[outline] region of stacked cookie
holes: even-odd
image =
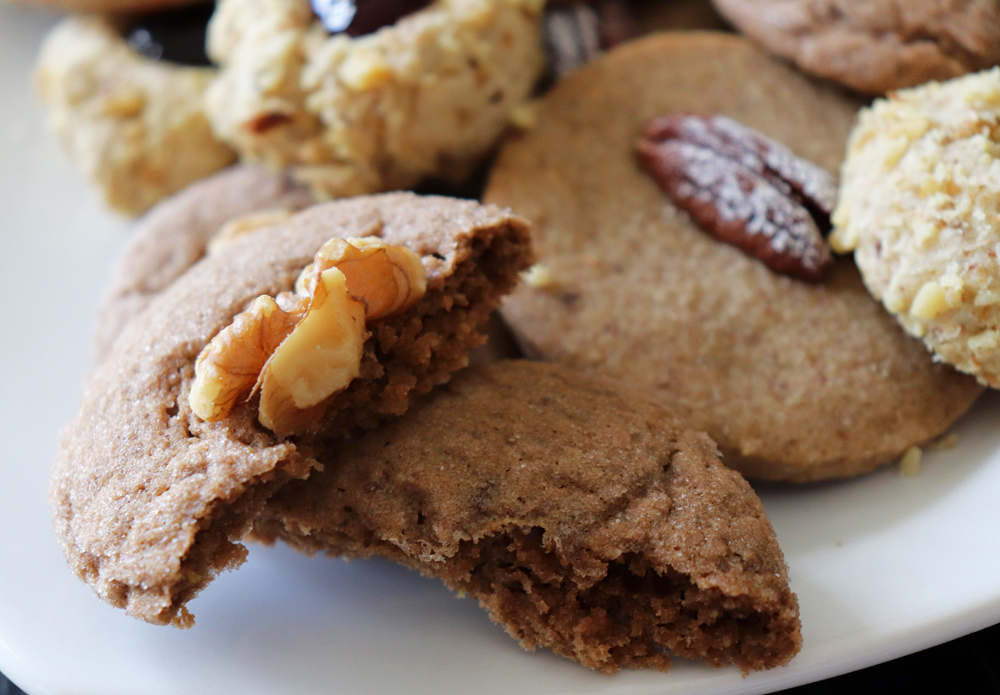
[[[971,262],[935,272],[949,249],[911,258],[907,220],[939,229],[927,239],[949,239],[947,204],[962,206],[958,226],[985,218],[986,189],[963,190],[991,172],[996,73],[894,97],[893,105],[874,107],[850,136],[861,100],[767,55],[747,38],[715,31],[645,31],[721,21],[706,4],[676,12],[609,1],[543,7],[533,0],[457,0],[388,4],[221,1],[210,14],[207,67],[169,67],[137,54],[139,42],[160,47],[144,22],[91,17],[66,20],[44,47],[38,75],[58,128],[93,171],[135,187],[108,196],[135,212],[239,157],[243,164],[214,174],[157,204],[140,223],[112,281],[95,338],[96,367],[79,414],[63,436],[50,490],[56,530],[71,567],[101,598],[150,623],[189,626],[188,601],[220,572],[245,560],[244,537],[348,557],[386,556],[473,596],[526,648],[544,646],[598,670],[669,666],[671,654],[753,670],[785,664],[801,646],[797,604],[777,541],[760,503],[743,477],[805,482],[865,474],[940,436],[975,401],[983,386],[932,356],[869,294],[868,287],[943,359],[991,384],[993,272],[989,223],[959,245]],[[157,101],[151,83],[191,79],[185,108]],[[398,190],[468,183],[483,203]],[[949,175],[935,175],[923,137],[948,151]],[[472,174],[504,135],[484,184]],[[858,248],[858,266],[830,255],[831,212],[834,251]],[[892,171],[897,147],[900,173],[872,182],[873,161]],[[922,191],[945,197],[920,218]],[[544,69],[541,24],[550,54],[548,76],[535,91]],[[492,321],[491,352],[475,352]],[[956,322],[965,357],[952,358]],[[838,208],[837,172],[848,148]],[[743,4],[717,2],[727,17]],[[183,129],[164,125],[185,112]],[[91,130],[66,131],[78,119]]]

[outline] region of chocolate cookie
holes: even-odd
[[[415,398],[448,379],[451,372],[465,364],[467,349],[483,341],[477,330],[530,260],[529,232],[526,222],[504,211],[469,201],[392,194],[317,205],[278,226],[259,230],[197,264],[166,289],[126,326],[110,354],[89,378],[79,416],[63,431],[49,496],[57,534],[72,569],[105,600],[148,622],[186,626],[194,620],[183,605],[221,570],[239,565],[247,552],[238,542],[267,497],[291,478],[303,478],[317,465],[316,454],[357,427],[370,427],[405,411]],[[229,415],[213,423],[195,416],[189,401],[197,357],[255,298],[291,289],[298,275],[330,237],[374,237],[414,251],[426,273],[426,293],[405,312],[370,325],[362,347],[359,377],[325,403],[324,417],[307,433],[291,438],[278,437],[258,423],[259,394],[236,403]]]
[[[823,284],[811,284],[777,274],[757,260],[709,236],[678,209],[637,162],[634,146],[652,119],[667,112],[720,113],[765,133],[831,173],[838,168],[857,105],[839,92],[815,84],[765,54],[744,38],[721,34],[676,33],[653,36],[627,44],[568,78],[539,103],[536,126],[505,143],[489,182],[485,199],[514,208],[534,222],[541,269],[504,304],[504,313],[526,353],[649,388],[695,428],[707,431],[721,446],[726,464],[754,477],[800,481],[854,475],[895,459],[911,446],[936,437],[970,406],[981,391],[974,381],[932,361],[920,343],[906,336],[866,291],[853,264],[842,260]]]
[[[38,90],[51,126],[78,167],[99,187],[107,206],[129,214],[139,214],[163,198],[233,162],[237,155],[213,134],[203,107],[204,91],[217,72],[204,60],[193,65],[174,62],[164,46],[156,43],[149,29],[129,35],[136,20],[89,15],[67,17],[52,30],[43,44],[36,69]],[[212,9],[180,10],[204,25]]]
[[[126,248],[119,259],[100,311],[94,339],[94,354],[97,361],[102,361],[125,325],[155,297],[204,255],[211,239],[234,220],[265,223],[288,216],[315,202],[306,187],[293,181],[291,177],[254,166],[237,166],[223,171],[196,183],[153,208],[137,225]]]
[[[658,402],[612,381],[592,379],[558,365],[508,360],[463,371],[399,419],[318,457],[324,467],[305,481],[293,481],[269,500],[254,529],[262,538],[280,537],[302,550],[350,557],[378,555],[403,563],[477,599],[526,649],[542,646],[604,672],[626,667],[669,668],[669,653],[718,665],[735,662],[744,672],[786,664],[801,644],[796,596],[789,590],[782,555],[761,503],[741,476],[721,465],[715,445],[706,435],[689,430]]]
[[[804,70],[839,82],[861,92],[879,94],[936,79],[947,79],[1000,63],[1000,5],[994,0],[948,0],[933,2],[906,0],[714,0],[717,9],[738,27],[778,55],[792,60]]]

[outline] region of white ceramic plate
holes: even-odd
[[[145,625],[100,602],[68,570],[50,529],[46,493],[49,463],[55,452],[58,428],[74,414],[89,361],[89,337],[102,286],[126,235],[127,223],[102,210],[46,133],[28,80],[36,46],[52,18],[0,5],[0,365],[0,670],[31,695],[141,695],[281,693],[422,694],[473,693],[663,695],[670,693],[755,693],[773,691],[855,669],[926,647],[1000,621],[1000,408],[1000,399],[991,393],[957,427],[961,442],[953,451],[927,453],[921,476],[907,479],[891,468],[855,481],[806,487],[769,486],[760,490],[788,561],[793,587],[800,599],[805,646],[790,666],[743,679],[737,671],[678,661],[672,673],[630,672],[605,677],[546,652],[525,653],[470,600],[458,600],[439,584],[385,562],[357,562],[301,557],[285,548],[253,549],[244,568],[220,577],[191,604],[199,624],[189,631]]]

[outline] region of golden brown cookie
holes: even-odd
[[[473,595],[525,648],[545,647],[603,672],[628,667],[669,668],[669,653],[718,665],[734,663],[745,672],[785,664],[801,644],[796,596],[788,588],[785,564],[763,507],[744,479],[721,464],[713,441],[688,429],[661,404],[618,383],[590,378],[555,364],[507,361],[465,370],[415,406],[404,417],[319,456],[324,468],[305,481],[293,481],[270,499],[255,528],[264,538],[277,536],[310,553],[320,551],[349,557],[381,555],[442,579],[451,589]]]
[[[48,35],[39,54],[36,78],[40,97],[48,112],[48,122],[79,169],[99,188],[106,204],[122,212],[138,215],[163,198],[234,162],[236,154],[213,134],[204,110],[203,95],[216,72],[214,67],[155,60],[139,52],[125,37],[131,19],[84,15],[65,18]],[[164,47],[152,44],[149,32],[143,35],[148,51],[162,51]],[[193,11],[196,15],[205,14],[200,8]]]
[[[759,41],[773,53],[793,61],[805,71],[837,81],[861,92],[879,94],[936,79],[947,79],[1000,63],[1000,5],[994,0],[941,0],[930,2],[923,0],[713,0],[718,10],[741,30]]]
[[[652,118],[673,111],[725,114],[766,134],[832,173],[838,168],[857,105],[839,92],[816,84],[769,57],[745,39],[725,34],[680,33],[656,35],[625,45],[560,84],[539,103],[536,126],[505,144],[488,184],[486,200],[510,206],[533,221],[540,266],[504,305],[504,314],[528,354],[650,388],[696,429],[703,429],[720,444],[726,464],[754,477],[804,481],[858,474],[896,458],[909,447],[937,436],[968,408],[981,391],[974,381],[932,361],[920,343],[906,336],[867,293],[852,262],[840,261],[824,284],[814,285],[775,274],[760,262],[704,233],[679,211],[636,161],[634,145]]]
[[[99,314],[93,349],[96,360],[101,362],[126,324],[156,296],[206,254],[210,240],[221,231],[234,228],[233,220],[242,221],[244,227],[257,222],[262,226],[289,216],[315,202],[306,187],[293,181],[290,177],[253,166],[235,166],[193,184],[181,192],[159,204],[137,223],[127,246],[118,261]]]
[[[157,624],[191,625],[193,619],[184,605],[220,571],[241,564],[247,551],[238,542],[267,497],[291,478],[307,476],[323,443],[337,442],[355,427],[371,427],[406,410],[413,401],[465,364],[468,349],[484,340],[477,331],[531,257],[527,223],[503,210],[469,201],[393,194],[335,202],[310,208],[281,225],[260,230],[196,264],[127,325],[113,349],[88,380],[80,414],[63,432],[49,492],[56,532],[71,568],[103,599],[138,618]],[[224,420],[208,423],[193,414],[188,397],[195,374],[195,361],[204,346],[260,295],[290,290],[301,272],[328,238],[376,236],[417,253],[427,274],[425,295],[406,312],[367,326],[359,376],[327,403],[322,421],[306,435],[282,439],[258,424],[258,395],[240,401]]]

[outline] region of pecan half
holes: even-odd
[[[639,159],[647,171],[678,206],[687,211],[701,228],[719,238],[753,255],[777,272],[813,282],[821,280],[834,261],[822,235],[830,228],[829,217],[836,199],[836,184],[825,170],[799,157],[775,141],[726,117],[689,114],[671,114],[654,120],[637,146]]]

